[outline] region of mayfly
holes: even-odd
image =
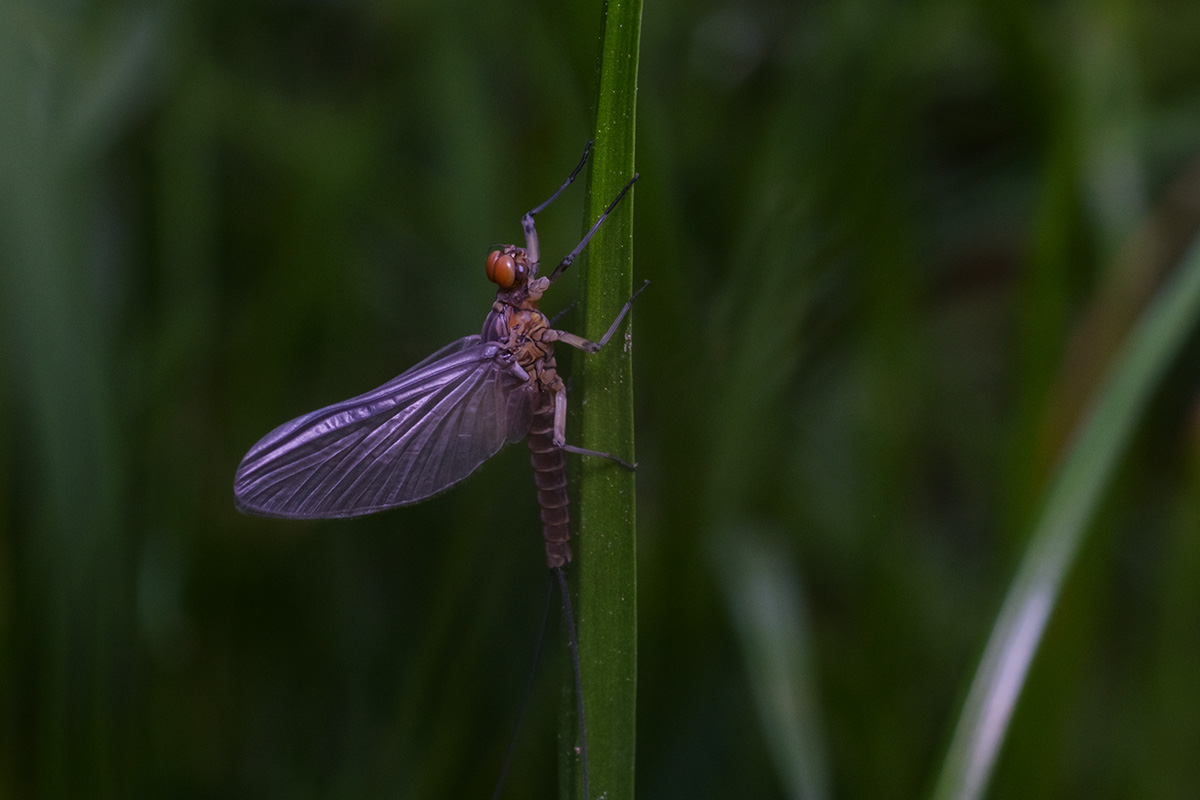
[[[553,344],[559,341],[593,354],[608,342],[633,304],[632,296],[598,342],[553,327],[537,306],[544,292],[568,268],[637,179],[636,173],[577,245],[548,276],[539,276],[540,252],[534,219],[574,181],[590,155],[590,141],[579,163],[555,193],[521,218],[526,246],[505,245],[490,252],[485,263],[486,276],[498,286],[496,299],[479,333],[451,343],[373,391],[299,417],[273,430],[250,449],[237,470],[234,487],[236,506],[245,513],[296,519],[353,517],[420,502],[458,484],[507,443],[528,440],[543,524],[547,565],[557,574],[569,627],[574,628],[562,568],[570,558],[564,451],[608,458],[632,468],[616,456],[566,444],[567,394],[554,359]],[[581,697],[579,703],[581,765],[585,797],[587,790],[587,762]],[[578,651],[571,633],[578,690]]]

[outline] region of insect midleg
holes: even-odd
[[[634,300],[651,283],[647,280],[630,298],[622,308],[606,332],[598,342],[593,342],[570,332],[554,329],[548,329],[543,335],[545,341],[559,341],[589,353],[596,353],[609,341],[624,318],[631,308]]]
[[[581,171],[587,160],[594,142],[590,140],[586,146],[582,157],[580,161],[561,186],[546,200],[524,215],[522,219],[522,226],[524,231],[526,243],[526,251],[532,263],[536,264],[540,262],[539,244],[534,221],[534,216],[543,210],[559,197],[564,190],[573,182]]]
[[[545,388],[552,396],[552,409],[544,409],[541,413],[548,416],[552,410],[552,426],[550,430],[552,444],[561,450],[582,455],[607,458],[633,471],[636,466],[615,455],[609,453],[573,446],[566,443],[566,427],[567,399],[565,387],[555,373],[553,381]],[[540,333],[541,340],[547,342],[561,341],[590,353],[596,353],[609,341],[632,306],[633,301],[649,284],[648,280],[629,299],[599,342],[592,342],[569,332],[548,328],[543,329]]]

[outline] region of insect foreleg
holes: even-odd
[[[572,300],[566,307],[561,310],[551,318],[549,320],[549,325],[552,327],[578,304],[578,300]]]
[[[637,180],[640,176],[635,173],[633,177],[625,186],[600,216],[589,231],[571,252],[558,264],[549,277],[551,283],[557,280],[561,273],[566,270],[586,246],[608,216]]]
[[[586,146],[581,160],[563,184],[545,201],[524,215],[522,223],[526,241],[526,251],[531,262],[535,264],[539,263],[540,257],[538,239],[535,227],[534,216],[542,211],[561,195],[564,190],[575,180],[585,164],[592,148],[593,142],[589,141]]]

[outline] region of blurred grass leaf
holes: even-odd
[[[1161,375],[1193,329],[1200,309],[1200,239],[1196,241],[1132,332],[1071,449],[1056,474],[1023,557],[997,619],[963,708],[934,792],[935,800],[971,800],[984,794],[1016,704],[1048,620],[1060,596],[1064,580],[1077,559],[1081,543],[1110,478]]]
[[[829,797],[829,768],[819,701],[820,689],[811,653],[811,632],[804,597],[790,554],[760,531],[744,526],[723,528],[713,534],[710,549],[736,631],[763,738],[787,796],[795,800],[823,800]]]

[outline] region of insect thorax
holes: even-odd
[[[553,351],[551,342],[545,340],[545,334],[549,329],[548,319],[535,307],[519,307],[497,299],[485,322],[482,332],[482,340],[501,343],[518,363],[532,375],[541,372],[542,361],[553,370]]]

